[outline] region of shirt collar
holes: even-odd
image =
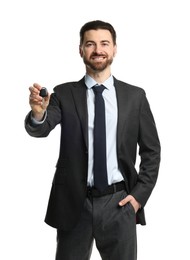
[[[94,85],[98,84],[94,79],[87,74],[85,76],[85,83],[88,89],[91,89]],[[107,89],[111,89],[109,88],[113,87],[114,79],[113,81],[113,76],[111,75],[107,80],[102,83]]]

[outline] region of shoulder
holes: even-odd
[[[56,93],[65,92],[69,91],[73,88],[81,86],[85,86],[84,79],[84,77],[78,81],[72,81],[59,84],[54,87],[53,90]]]
[[[144,98],[146,95],[145,90],[142,88],[135,85],[130,84],[123,81],[119,80],[115,78],[114,79],[114,83],[117,94],[121,96],[123,95],[125,98],[126,96],[129,97],[131,99],[135,99],[139,100],[144,99]]]
[[[114,77],[114,83],[116,87],[119,87],[131,92],[138,93],[144,93],[145,91],[144,89],[135,85],[130,84],[123,81],[119,80]]]

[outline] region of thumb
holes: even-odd
[[[127,204],[127,203],[131,201],[132,197],[133,196],[129,195],[128,196],[124,198],[124,199],[119,202],[119,206],[123,206]]]

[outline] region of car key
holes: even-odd
[[[45,97],[49,96],[48,95],[48,92],[46,88],[44,87],[42,87],[40,91],[40,94],[39,95],[44,98]]]

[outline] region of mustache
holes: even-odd
[[[107,57],[107,55],[105,54],[94,52],[93,52],[90,57],[91,58],[95,56],[96,57]]]

